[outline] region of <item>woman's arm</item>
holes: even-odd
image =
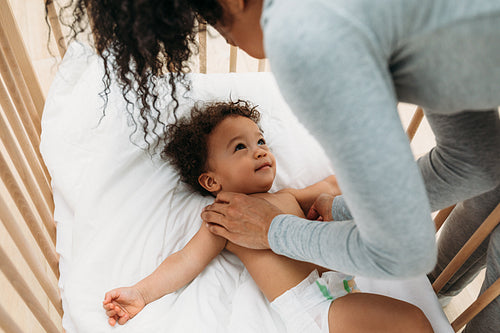
[[[277,193],[282,193],[284,192],[292,194],[300,205],[302,210],[307,217],[308,213],[311,207],[320,194],[326,193],[335,196],[342,194],[337,183],[336,177],[332,175],[323,180],[302,189],[285,188]]]
[[[336,7],[323,2],[314,9],[316,20],[311,20],[302,13],[312,8],[300,4],[292,13],[282,2],[274,2],[267,14],[270,19],[263,18],[266,51],[281,92],[289,104],[320,142],[328,155],[353,218],[342,222],[324,223],[309,221],[287,215],[280,215],[274,218],[268,230],[268,241],[273,251],[299,260],[308,261],[337,270],[372,277],[400,277],[423,273],[434,267],[436,254],[434,228],[424,185],[397,113],[397,98],[383,45],[370,34],[370,29],[346,13],[336,12]],[[303,40],[284,38],[283,27],[292,23],[300,28],[299,36],[304,36]],[[332,31],[328,35],[318,31]]]
[[[167,294],[171,293],[184,286],[195,278],[225,247],[226,240],[209,232],[204,223],[199,230],[187,244],[183,249],[167,257],[154,272],[131,287],[117,288],[106,293],[103,305],[109,318],[109,323],[113,326],[116,322],[123,324],[127,321],[135,316],[143,307]]]

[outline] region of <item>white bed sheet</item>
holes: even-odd
[[[126,106],[118,87],[112,86],[104,118],[101,98],[103,69],[101,61],[89,48],[77,43],[71,43],[49,92],[43,116],[41,151],[52,178],[57,228],[57,250],[60,255],[60,287],[64,309],[63,326],[69,332],[285,332],[284,325],[263,296],[239,260],[231,253],[223,252],[189,285],[149,305],[137,316],[124,326],[110,327],[101,305],[105,291],[115,287],[133,284],[153,271],[166,256],[182,248],[202,224],[198,213],[213,199],[191,193],[178,179],[176,172],[166,163],[147,154],[141,147],[143,143],[140,133],[132,134],[131,119],[125,111]],[[193,88],[182,102],[184,110],[196,99],[211,100],[246,98],[258,105],[263,114],[262,126],[268,142],[278,161],[278,174],[273,190],[287,186],[302,187],[319,180],[332,173],[329,161],[319,145],[297,120],[281,97],[270,73],[250,73],[246,74],[190,74]],[[402,281],[387,281],[359,278],[358,283],[362,290],[389,295],[416,304],[426,313],[436,332],[453,332],[425,276]],[[159,83],[166,87],[166,80]]]

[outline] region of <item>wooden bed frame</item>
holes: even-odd
[[[0,0],[0,104],[0,249],[0,332],[63,332],[61,318],[63,313],[58,286],[58,255],[56,251],[56,231],[53,215],[54,208],[49,175],[39,151],[42,112],[45,100],[43,93],[8,0]],[[466,259],[500,221],[500,204],[432,286],[437,293]],[[485,306],[500,294],[500,279],[451,324],[456,332]],[[55,6],[49,8],[49,21],[52,28],[52,37],[59,41],[58,48],[61,59],[66,49]],[[207,32],[200,34],[199,72],[207,73]],[[423,117],[423,110],[418,107],[407,130],[408,137],[412,140]],[[229,72],[235,72],[237,67],[237,47],[230,47]],[[437,230],[441,226],[453,208],[453,206],[438,213],[435,219]],[[267,63],[262,59],[255,70],[264,71]]]

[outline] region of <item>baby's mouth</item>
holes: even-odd
[[[269,168],[273,167],[272,166],[272,164],[270,163],[264,163],[255,170],[256,172],[262,170]]]

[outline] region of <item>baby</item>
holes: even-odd
[[[432,332],[432,328],[423,313],[416,307],[408,303],[383,296],[364,293],[353,293],[356,288],[352,278],[342,273],[330,271],[312,264],[293,260],[276,254],[269,250],[254,250],[241,247],[209,232],[207,226],[203,225],[183,249],[167,257],[152,274],[130,287],[118,288],[107,292],[103,303],[110,325],[123,324],[133,317],[149,303],[177,290],[191,281],[225,248],[239,257],[262,292],[284,321],[289,332],[366,332]],[[283,212],[304,217],[317,197],[324,192],[334,196],[340,194],[335,177],[331,176],[303,189],[286,189],[273,193],[268,193],[276,176],[276,161],[268,146],[258,125],[260,113],[245,101],[223,103],[219,102],[193,108],[190,117],[180,119],[176,124],[169,126],[169,140],[162,153],[180,172],[182,181],[201,193],[215,196],[222,191],[236,192],[259,197],[278,207]]]

